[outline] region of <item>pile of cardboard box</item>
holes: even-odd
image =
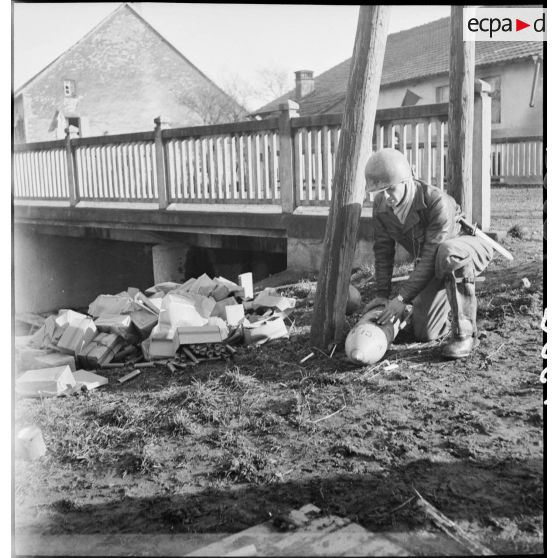
[[[155,361],[163,361],[170,366],[185,367],[184,361],[195,365],[201,361],[227,357],[234,353],[233,345],[243,341],[247,344],[262,344],[269,340],[289,336],[285,320],[292,311],[296,301],[279,295],[272,289],[265,289],[254,297],[252,273],[239,275],[237,284],[223,277],[210,278],[206,273],[182,284],[167,282],[154,285],[143,293],[135,287],[114,295],[99,295],[89,306],[87,315],[71,310],[60,310],[58,314],[47,317],[37,331],[30,335],[16,338],[16,369],[24,374],[16,380],[16,391],[23,395],[45,395],[65,393],[80,388],[98,387],[104,379],[87,371],[130,365],[146,366]]]

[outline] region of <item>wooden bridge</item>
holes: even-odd
[[[121,135],[79,138],[15,145],[13,157],[14,223],[17,231],[24,229],[39,234],[127,241],[158,245],[173,244],[233,250],[258,250],[271,254],[286,254],[286,266],[318,270],[332,187],[342,117],[339,113],[299,118],[295,102],[283,104],[278,118],[229,124],[170,129],[157,117],[153,131]],[[448,107],[447,103],[378,110],[370,150],[389,145],[402,150],[420,178],[445,188]],[[542,138],[527,138],[523,141],[490,141],[490,99],[482,88],[477,88],[473,182],[473,217],[484,230],[490,227],[490,182],[513,177],[542,182]],[[372,262],[371,199],[365,199],[355,262]]]

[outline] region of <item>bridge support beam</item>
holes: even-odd
[[[153,275],[155,284],[169,281],[179,283],[185,282],[186,266],[186,260],[190,246],[176,243],[177,244],[161,244],[152,246]]]

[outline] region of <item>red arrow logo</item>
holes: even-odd
[[[531,25],[521,20],[516,18],[516,31],[519,31],[524,29],[531,26]]]

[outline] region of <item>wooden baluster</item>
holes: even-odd
[[[425,129],[424,152],[425,155],[424,160],[425,167],[424,172],[426,182],[430,184],[432,180],[432,120],[425,121]]]
[[[411,124],[412,151],[412,161],[411,163],[414,167],[415,172],[418,177],[420,177],[419,158],[419,133],[418,124],[415,122]]]
[[[315,194],[313,186],[312,159],[312,151],[311,134],[309,130],[305,128],[304,130],[305,134],[305,143],[306,155],[305,157],[306,185],[307,200],[311,201],[315,199]]]
[[[79,200],[79,190],[76,178],[75,168],[74,151],[70,136],[69,128],[66,128],[66,146],[67,168],[68,185],[70,206],[76,206]]]
[[[228,153],[229,155],[228,143],[230,140],[230,136],[221,136],[221,164],[222,168],[220,182],[219,181],[220,189],[220,198],[224,200],[228,199],[228,194],[227,196],[228,188],[228,178],[229,174],[228,169]]]
[[[273,201],[278,201],[280,198],[278,189],[277,170],[277,134],[275,131],[270,133],[269,140],[269,167],[270,179],[271,197]]]
[[[304,200],[303,179],[303,163],[301,139],[301,129],[296,129],[294,137],[294,169],[295,191],[296,194],[295,205],[299,205]],[[283,188],[283,183],[281,183],[281,188]]]
[[[237,148],[237,137],[231,134],[230,139],[230,158],[229,156],[230,164],[230,182],[229,199],[235,199],[237,196],[237,168],[238,160],[236,156]]]
[[[321,162],[323,181],[323,185],[320,189],[321,199],[325,200],[328,204],[331,200],[330,195],[330,182],[331,178],[329,166],[329,161],[330,157],[329,152],[329,130],[327,126],[323,126],[321,129]]]

